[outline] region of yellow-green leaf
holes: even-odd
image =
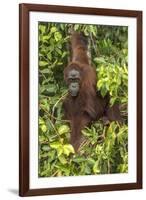
[[[61,145],[60,148],[57,149],[57,153],[58,157],[62,155],[63,151],[63,149]]]
[[[62,36],[60,32],[55,32],[54,37],[56,41],[57,42],[62,39]]]
[[[98,161],[96,161],[93,167],[93,172],[96,174],[100,173],[100,170],[98,166]]]
[[[48,62],[44,61],[39,61],[39,65],[40,67],[44,67],[44,66],[48,65]]]
[[[60,142],[54,142],[50,144],[50,147],[56,149],[57,149],[63,146],[62,145]]]
[[[67,156],[71,153],[75,154],[73,153],[75,153],[73,146],[71,144],[67,144],[63,146],[64,154],[68,155]]]
[[[69,126],[65,125],[63,125],[59,127],[58,130],[59,135],[61,135],[69,132],[70,130]]]
[[[57,31],[57,28],[56,27],[52,27],[51,29],[51,33],[53,33]]]
[[[39,118],[39,123],[40,125],[45,123],[43,119],[41,118]]]
[[[46,133],[45,132],[47,131],[47,128],[45,124],[44,123],[41,127],[42,132]]]
[[[58,157],[59,161],[63,164],[66,164],[67,162],[67,161],[63,155],[62,155]]]

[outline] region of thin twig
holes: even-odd
[[[51,120],[49,119],[50,122],[52,127],[56,133],[59,138],[60,140],[61,138],[57,130]]]
[[[61,100],[65,98],[68,93],[67,91],[63,96],[62,95],[54,105],[52,109],[52,115],[54,116],[55,109],[57,105]]]
[[[43,76],[46,81],[47,79],[44,74],[40,71],[41,75]]]
[[[56,121],[69,122],[67,123],[71,122],[69,120],[65,120],[59,119],[50,114],[47,110],[43,108],[44,107],[40,105],[41,109],[43,109],[45,113],[46,111],[47,115],[50,115],[48,116],[56,120]]]
[[[79,149],[80,152],[81,149],[82,148],[90,143],[91,142],[85,139],[80,145],[78,149]]]
[[[89,35],[90,33],[90,37],[93,48],[96,55],[98,58],[97,48],[96,48],[94,40],[92,36],[92,33],[90,31]]]
[[[108,158],[108,175],[110,172],[110,162]]]
[[[43,109],[44,112],[45,110],[46,115],[50,115],[48,116],[56,120],[57,121],[65,122],[69,123],[70,121],[71,120],[59,119],[57,118],[52,115],[46,110],[41,106],[40,105],[41,109]]]
[[[53,177],[60,171],[58,170],[56,171],[52,174],[52,178]]]

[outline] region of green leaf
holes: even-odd
[[[79,24],[75,24],[74,29],[76,32],[79,28]]]
[[[55,49],[55,50],[58,54],[62,56],[62,51],[58,48]]]
[[[39,116],[39,125],[44,124],[46,122],[41,118]]]
[[[66,158],[62,155],[58,157],[59,160],[62,164],[66,164],[67,162]]]
[[[85,174],[91,174],[91,170],[89,166],[87,164],[85,167]]]
[[[46,30],[46,26],[44,25],[39,25],[39,30],[40,30],[42,34],[44,34]]]
[[[42,70],[41,71],[40,69],[41,73],[45,74],[49,74],[50,72],[50,70],[46,68]]]
[[[43,92],[44,95],[50,96],[54,96],[56,93],[56,91],[57,89],[55,84],[47,84],[49,85],[45,85],[45,90]]]
[[[63,147],[61,145],[60,148],[57,149],[57,153],[58,157],[62,155],[63,153]]]
[[[43,145],[42,150],[45,151],[49,151],[50,149],[49,145]]]
[[[54,37],[56,41],[57,42],[62,39],[62,36],[60,32],[55,32]]]
[[[90,33],[91,31],[95,37],[96,35],[96,30],[95,26],[91,25],[89,25],[90,29]]]
[[[57,148],[62,147],[62,144],[61,143],[57,141],[57,142],[50,143],[50,147],[55,149],[59,149]]]
[[[108,92],[105,86],[104,85],[101,89],[101,95],[104,97],[107,93]]]
[[[68,157],[70,153],[74,153],[73,154],[75,153],[73,146],[71,144],[67,144],[63,146],[64,154],[66,154]]]
[[[100,90],[103,84],[103,80],[99,80],[97,83],[97,86]]]
[[[50,37],[49,35],[44,35],[42,38],[43,43],[44,42],[48,42],[48,41]]]
[[[47,55],[48,58],[51,62],[52,58],[52,55],[50,51]]]
[[[73,162],[80,163],[85,161],[87,160],[83,157],[74,157],[73,160]]]
[[[102,57],[98,57],[94,58],[94,60],[95,62],[100,64],[101,63],[106,63],[105,59]]]
[[[48,65],[48,62],[44,61],[39,61],[39,65],[40,67],[44,67],[44,66]]]
[[[47,128],[45,124],[44,123],[41,127],[42,132],[46,133],[45,132],[47,131]]]
[[[95,164],[95,160],[94,159],[90,157],[90,158],[87,159],[88,164],[92,166]]]
[[[63,52],[62,57],[63,59],[68,53],[67,52]]]
[[[53,33],[57,31],[57,28],[56,27],[52,27],[51,29],[51,33]]]
[[[99,166],[98,165],[98,161],[96,161],[93,167],[93,171],[95,174],[99,174],[100,172]]]
[[[69,126],[65,125],[63,125],[59,127],[58,130],[59,135],[60,135],[70,132],[70,130]]]

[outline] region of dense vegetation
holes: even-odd
[[[128,93],[128,39],[128,31],[127,27],[114,26],[90,25],[46,23],[40,22],[39,25],[39,173],[39,177],[58,176],[89,175],[94,174],[123,173],[128,172],[128,132],[127,109]],[[120,103],[123,117],[123,123],[122,125],[117,122],[113,122],[108,125],[103,125],[103,122],[99,120],[93,124],[90,129],[88,127],[81,132],[85,137],[85,139],[81,145],[79,153],[75,153],[72,145],[69,144],[70,130],[68,121],[63,120],[63,115],[62,102],[67,93],[67,88],[63,79],[63,71],[69,60],[70,56],[68,42],[69,44],[69,34],[71,29],[78,31],[82,31],[89,39],[89,49],[91,54],[92,64],[96,67],[97,75],[97,89],[100,90],[103,97],[109,91],[111,98],[110,104],[112,105],[116,102]]]

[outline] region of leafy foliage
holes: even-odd
[[[128,132],[127,111],[128,91],[128,49],[127,44],[128,36],[128,31],[127,27],[114,26],[71,24],[49,23],[40,22],[39,25],[39,177],[58,176],[67,176],[86,175],[97,174],[120,173],[124,173],[128,171]],[[123,107],[122,113],[124,121],[122,125],[118,124],[118,122],[113,122],[108,125],[103,125],[103,121],[99,121],[92,124],[91,128],[85,128],[82,132],[85,138],[80,146],[79,153],[75,153],[73,146],[69,143],[70,129],[68,121],[63,120],[62,102],[67,93],[67,89],[63,79],[63,71],[69,60],[70,54],[68,43],[69,43],[69,34],[71,29],[84,33],[89,39],[89,47],[91,54],[92,64],[96,67],[97,75],[97,90],[100,90],[102,95],[105,96],[109,92],[111,96],[111,105],[118,101]]]

